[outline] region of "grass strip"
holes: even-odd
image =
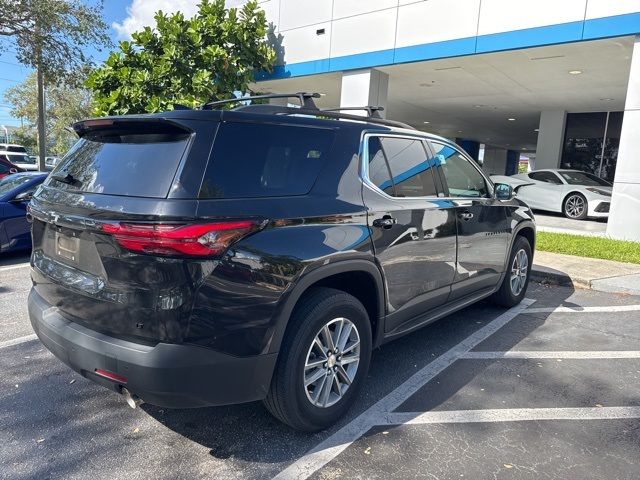
[[[621,262],[640,264],[640,242],[616,240],[607,238],[594,237],[548,232],[537,232],[536,249],[542,251],[586,257],[610,260]]]

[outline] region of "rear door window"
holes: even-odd
[[[329,129],[268,124],[240,123],[227,122],[222,124],[219,128],[200,192],[199,198],[246,198],[303,195],[310,191],[327,159],[335,137],[334,131]]]
[[[369,180],[381,190],[391,196],[395,196],[395,192],[389,167],[386,160],[379,137],[370,137],[368,140],[368,153],[369,159],[368,172]]]
[[[399,197],[436,197],[437,193],[433,175],[434,162],[427,153],[422,140],[397,137],[381,137],[380,139],[390,168],[395,191],[394,196]]]
[[[123,129],[111,129],[88,133],[79,140],[59,163],[46,183],[60,189],[101,194],[159,198],[165,198],[168,194],[177,169],[188,145],[190,135],[172,127],[153,124]],[[69,174],[74,183],[65,183],[51,178],[55,175],[64,177]]]

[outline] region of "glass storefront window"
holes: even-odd
[[[614,177],[623,113],[619,112],[596,112],[592,113],[575,113],[567,114],[564,145],[561,164],[562,168],[574,169],[591,173],[612,182]]]
[[[605,112],[592,113],[567,114],[564,147],[561,164],[561,168],[570,168],[597,174],[599,168],[607,113]]]

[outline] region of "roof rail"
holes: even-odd
[[[282,94],[269,94],[253,96],[241,97],[217,101],[208,102],[201,107],[202,110],[210,110],[215,107],[231,103],[238,103],[246,101],[260,100],[282,98],[298,98],[301,107],[306,109],[315,110],[319,110],[312,98],[319,98],[322,96],[318,93],[296,92],[298,93]]]
[[[360,111],[362,110],[367,112],[368,117],[375,118],[382,118],[379,113],[380,111],[384,111],[384,107],[378,106],[368,105],[370,106],[354,107],[341,107],[321,110],[327,112],[354,111]]]
[[[290,115],[301,115],[312,116],[320,118],[343,119],[371,123],[400,128],[415,130],[415,128],[402,122],[374,117],[369,117],[342,113],[335,109],[321,110],[317,108],[310,109],[303,107],[299,108],[274,105],[256,104],[258,105],[246,105],[235,108],[234,111],[240,111],[251,112],[261,114]],[[358,110],[363,110],[363,108],[350,107],[347,109]]]

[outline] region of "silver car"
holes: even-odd
[[[506,183],[513,187],[518,198],[524,201],[533,209],[562,213],[568,218],[581,220],[590,217],[599,218],[608,217],[611,199],[612,185],[608,182],[590,173],[575,170],[557,169],[545,169],[509,177],[503,176],[491,176],[495,182]]]

